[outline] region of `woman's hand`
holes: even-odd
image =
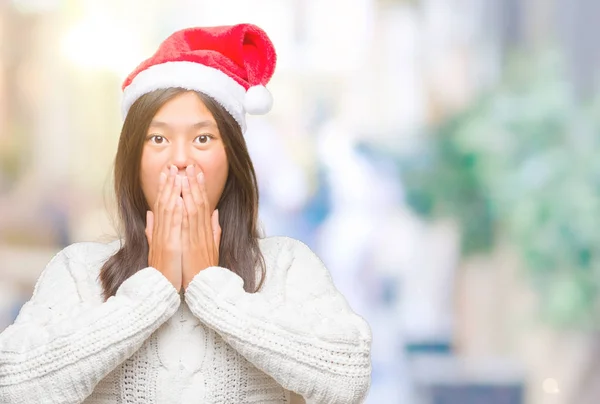
[[[173,284],[177,291],[181,291],[182,283],[182,237],[183,203],[181,196],[181,177],[177,175],[176,167],[172,166],[168,176],[163,172],[160,176],[158,196],[152,211],[148,211],[145,233],[148,240],[149,248],[148,265],[157,269]]]
[[[186,171],[187,176],[182,178],[182,191],[184,204],[184,214],[182,228],[183,257],[182,261],[183,273],[183,286],[186,290],[194,276],[202,270],[219,264],[219,251],[221,232],[218,216],[218,210],[211,212],[205,185],[204,177],[202,172],[196,173],[194,166],[187,166]]]

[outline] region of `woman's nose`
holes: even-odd
[[[186,170],[186,166],[194,164],[191,158],[191,151],[184,145],[176,145],[173,149],[173,153],[171,157],[171,164],[176,166],[180,175],[184,175]]]

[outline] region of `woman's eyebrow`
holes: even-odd
[[[190,125],[189,124],[189,129],[200,129],[208,127],[217,128],[217,126],[215,122],[210,120],[203,120]],[[155,128],[161,128],[170,129],[173,127],[169,123],[161,121],[156,120],[152,120],[150,127]]]

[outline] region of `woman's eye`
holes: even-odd
[[[199,143],[204,144],[209,143],[212,138],[212,136],[208,135],[201,135],[196,138],[199,142]]]
[[[153,143],[158,144],[162,144],[165,140],[166,139],[162,136],[158,135],[151,135],[148,139],[152,141]]]

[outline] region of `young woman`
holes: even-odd
[[[47,265],[37,283],[31,300],[24,305],[15,323],[0,334],[0,403],[126,403],[230,403],[361,403],[370,387],[371,365],[370,359],[371,333],[368,324],[351,310],[318,257],[302,242],[286,237],[261,238],[257,229],[258,194],[254,170],[244,141],[245,113],[264,113],[270,109],[271,99],[265,87],[275,68],[275,51],[265,32],[256,26],[243,24],[234,26],[186,29],[173,34],[127,78],[123,86],[123,110],[125,117],[116,156],[114,174],[122,237],[110,243],[76,243],[62,250]]]

